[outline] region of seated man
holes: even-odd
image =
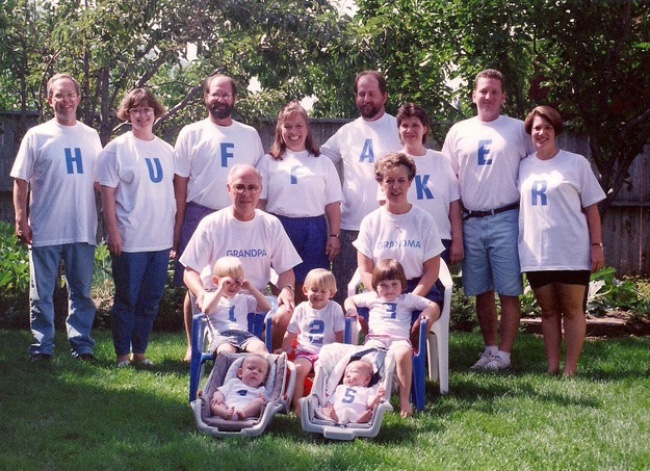
[[[180,259],[180,263],[185,266],[184,281],[187,287],[196,298],[197,307],[203,311],[206,289],[210,287],[211,267],[217,259],[226,256],[232,256],[240,259],[248,280],[260,291],[264,291],[270,279],[272,267],[278,274],[277,288],[279,309],[273,318],[273,348],[279,348],[294,307],[294,279],[293,267],[302,262],[278,219],[274,216],[256,209],[261,189],[261,178],[256,169],[249,165],[234,165],[228,175],[227,189],[232,201],[232,205],[207,216],[200,222]]]

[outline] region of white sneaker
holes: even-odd
[[[471,370],[480,371],[485,370],[487,365],[492,361],[494,357],[488,352],[484,351],[479,357],[478,361],[470,368]]]
[[[510,361],[507,361],[497,355],[496,355],[485,365],[484,369],[487,371],[501,371],[509,369],[511,365]]]

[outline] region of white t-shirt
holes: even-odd
[[[391,258],[401,262],[408,280],[421,277],[423,273],[423,264],[443,252],[444,248],[439,235],[437,227],[432,217],[419,207],[412,206],[409,212],[402,214],[392,214],[383,206],[372,212],[363,219],[358,238],[353,243],[354,247],[361,253],[372,260],[376,264],[382,260]]]
[[[386,302],[373,291],[369,291],[355,295],[351,298],[356,307],[364,307],[369,309],[368,326],[368,336],[387,336],[394,340],[401,339],[409,340],[410,335],[412,312],[417,310],[421,311],[431,304],[431,301],[423,297],[410,293],[403,293],[391,302]]]
[[[286,330],[293,334],[298,334],[298,351],[314,354],[318,354],[322,346],[332,343],[336,341],[335,333],[345,331],[345,320],[342,308],[338,303],[330,300],[324,308],[320,310],[316,310],[311,307],[307,301],[302,302],[295,308],[290,322]]]
[[[522,161],[519,174],[521,195],[521,207],[519,215],[519,234],[518,245],[522,272],[531,271],[564,270],[591,270],[590,239],[587,221],[582,209],[602,200],[606,197],[597,180],[587,159],[580,155],[561,150],[556,156],[548,160],[539,160],[535,154]]]
[[[460,199],[458,180],[448,159],[441,153],[427,148],[425,156],[415,156],[408,154],[415,161],[417,172],[407,194],[408,202],[418,206],[433,217],[438,228],[441,239],[451,240],[451,223],[449,217],[449,204]],[[378,197],[379,201],[385,201],[385,195],[381,186],[378,185]]]
[[[246,406],[253,400],[258,398],[260,394],[264,397],[268,399],[268,393],[266,389],[263,385],[256,388],[246,385],[238,378],[234,378],[229,380],[222,386],[216,389],[224,395],[224,402],[229,407],[233,407],[237,410],[242,409]]]
[[[210,332],[222,333],[228,330],[238,330],[248,332],[248,314],[257,311],[257,302],[253,296],[241,293],[237,293],[234,297],[230,298],[222,295],[219,300],[215,309],[207,314]],[[208,294],[205,301],[209,302],[209,297],[214,294]],[[210,334],[210,343],[214,340]]]
[[[358,231],[363,218],[378,206],[376,194],[377,184],[374,174],[374,163],[382,157],[390,153],[399,151],[402,146],[398,135],[396,119],[392,116],[386,113],[376,121],[369,122],[360,117],[353,121],[343,126],[321,146],[321,152],[331,158],[335,164],[342,160],[342,182],[343,198],[341,212],[341,228],[346,230]]]
[[[464,207],[470,210],[487,210],[499,208],[519,201],[519,194],[517,186],[517,178],[520,160],[534,151],[530,137],[525,132],[524,125],[522,121],[502,115],[495,120],[485,123],[475,117],[456,123],[447,134],[442,151],[445,156],[449,158],[454,172],[458,175],[461,195]]]
[[[255,209],[255,217],[249,221],[241,221],[234,218],[232,207],[227,207],[203,218],[196,229],[180,259],[180,263],[202,274],[204,286],[210,287],[211,268],[218,258],[232,256],[239,258],[244,270],[244,275],[258,290],[263,291],[270,280],[271,267],[279,274],[291,269],[302,261],[278,219],[274,216]]]
[[[99,183],[115,189],[115,206],[118,229],[122,238],[123,252],[139,252],[158,251],[171,248],[173,244],[173,231],[176,208],[173,184],[173,147],[157,137],[150,141],[140,140],[129,131],[111,141],[101,153],[99,157],[97,174]]]
[[[97,216],[94,186],[97,158],[102,148],[99,136],[95,130],[80,122],[72,126],[60,125],[54,119],[29,129],[22,141],[10,174],[12,178],[24,180],[30,184],[30,192],[29,223],[32,228],[33,247],[78,243],[96,244],[97,225],[98,221]]]
[[[206,119],[186,126],[179,132],[174,151],[174,157],[175,173],[182,177],[189,177],[186,201],[196,203],[212,209],[221,209],[230,205],[231,201],[226,189],[227,177],[230,167],[236,164],[247,164],[255,166],[264,152],[258,132],[252,127],[235,121],[229,126],[219,126]]]
[[[368,410],[368,406],[373,396],[373,392],[372,388],[361,386],[346,386],[340,383],[336,388],[333,396],[330,401],[332,403],[340,423],[356,423],[360,416]]]
[[[261,199],[267,200],[266,209],[270,213],[293,218],[323,216],[325,205],[343,200],[342,195],[340,181],[335,167],[331,160],[324,156],[315,157],[306,151],[294,152],[287,150],[280,161],[267,154],[259,162],[258,169],[262,175],[262,186]]]

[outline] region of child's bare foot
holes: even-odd
[[[412,407],[410,403],[405,404],[407,405],[401,405],[400,410],[400,414],[401,418],[407,418],[413,415],[413,411]]]
[[[188,363],[191,361],[191,355],[192,353],[191,346],[188,346],[184,357],[183,360],[183,362]]]

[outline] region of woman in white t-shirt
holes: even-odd
[[[521,162],[519,172],[519,186],[521,198],[518,247],[522,272],[526,274],[542,312],[542,328],[549,374],[559,374],[560,364],[563,319],[566,356],[563,373],[566,377],[575,375],[586,332],[585,303],[591,273],[603,267],[604,263],[600,218],[597,203],[606,198],[586,158],[557,148],[555,137],[562,132],[562,119],[557,111],[547,106],[538,106],[531,111],[525,121],[525,130],[531,136],[536,152]]]
[[[408,201],[407,195],[416,173],[416,166],[412,159],[402,152],[386,155],[375,163],[375,175],[386,196],[386,204],[370,213],[362,220],[358,239],[352,242],[358,252],[357,257],[361,280],[365,287],[372,287],[372,274],[375,267],[381,260],[394,259],[403,266],[407,282],[406,292],[411,292],[435,302],[438,310],[434,318],[440,315],[444,294],[444,288],[438,280],[440,261],[440,255],[444,250],[435,221],[428,213]]]
[[[458,180],[448,159],[441,153],[425,147],[426,138],[430,125],[430,120],[425,110],[411,102],[399,107],[396,117],[400,139],[403,145],[402,151],[413,159],[417,169],[414,181],[408,192],[408,200],[431,215],[436,223],[445,249],[441,255],[447,264],[460,262],[463,258],[462,221],[461,217],[460,194]]]
[[[173,166],[172,147],[153,134],[153,122],[165,113],[165,109],[148,89],[137,88],[130,91],[124,98],[117,113],[119,119],[131,122],[131,131],[121,135],[109,143],[99,156],[98,177],[101,188],[103,211],[107,227],[107,244],[111,254],[115,293],[111,321],[114,345],[118,368],[134,364],[149,366],[153,364],[145,355],[151,330],[166,283],[169,252],[173,243],[173,231],[176,208],[173,186]]]
[[[282,224],[303,262],[294,267],[296,282],[295,294],[297,303],[305,300],[302,288],[307,273],[314,268],[322,268],[329,269],[330,262],[337,256],[340,249],[339,237],[341,212],[340,205],[342,198],[341,185],[335,166],[329,158],[319,157],[320,151],[313,141],[306,111],[299,103],[294,101],[285,106],[279,113],[275,131],[274,142],[268,154],[259,161],[258,168],[262,176],[262,190],[258,207],[277,216]]]

